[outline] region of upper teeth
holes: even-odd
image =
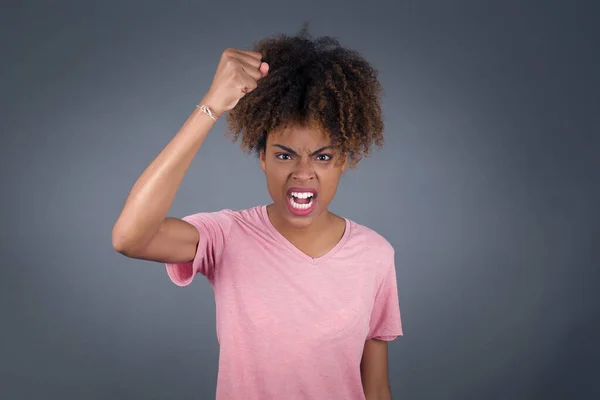
[[[299,199],[303,199],[311,197],[313,197],[313,193],[311,192],[292,192],[291,195]]]

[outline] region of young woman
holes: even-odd
[[[189,285],[198,273],[207,278],[214,289],[217,312],[217,333],[220,349],[216,399],[320,399],[329,400],[390,399],[387,342],[402,334],[393,248],[383,237],[366,227],[328,211],[328,206],[335,194],[342,174],[383,141],[377,72],[356,52],[343,48],[336,40],[328,37],[313,39],[304,32],[296,36],[275,36],[259,42],[253,51],[227,49],[222,55],[209,90],[181,128],[135,183],[112,232],[114,249],[128,257],[164,262],[170,279],[178,286]],[[166,216],[188,167],[217,119],[227,112],[228,127],[246,151],[257,151],[272,203],[238,211],[201,212],[179,219]]]

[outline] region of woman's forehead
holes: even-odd
[[[320,147],[329,145],[331,141],[330,135],[323,129],[317,126],[309,126],[293,125],[269,133],[267,140],[270,144],[276,143],[305,148]]]

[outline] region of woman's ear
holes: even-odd
[[[348,154],[341,154],[340,156],[341,160],[341,164],[340,169],[342,175],[345,173],[348,166]]]
[[[262,171],[265,172],[266,172],[266,168],[265,161],[266,159],[265,150],[260,150],[259,154],[259,158]]]

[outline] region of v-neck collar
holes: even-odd
[[[345,222],[345,229],[341,238],[334,247],[333,247],[327,252],[321,256],[314,258],[305,253],[293,244],[278,231],[272,223],[268,215],[267,209],[267,205],[264,205],[259,207],[265,224],[270,232],[274,235],[276,239],[286,247],[293,253],[302,259],[314,265],[318,264],[326,260],[332,256],[342,248],[350,235],[351,223],[347,218],[344,218]]]

